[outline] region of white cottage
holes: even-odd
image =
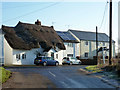
[[[78,47],[79,45],[78,53],[80,54],[78,54],[81,60],[82,59],[93,59],[94,56],[96,56],[96,33],[94,32],[81,31],[77,30],[68,30],[79,42],[79,43]],[[107,34],[103,33],[98,33],[98,49],[102,47],[110,48],[109,47],[109,36]],[[115,57],[115,41],[113,41],[112,44],[112,57]],[[107,56],[109,56],[109,54],[107,51]]]
[[[58,50],[65,50],[65,47],[61,39],[57,34],[54,29],[52,25],[51,27],[41,25],[41,23],[38,19],[36,23],[35,21],[35,24],[31,24],[19,22],[15,27],[2,26],[2,30],[3,30],[5,34],[4,37],[4,65],[33,65],[34,63],[34,59],[38,56],[44,55],[48,55],[48,52],[51,51],[51,53],[51,55],[57,51]],[[54,50],[52,51],[50,50]]]

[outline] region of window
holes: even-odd
[[[88,45],[88,41],[87,42],[86,40],[85,45]]]
[[[16,54],[16,60],[18,58],[18,54]]]
[[[16,54],[16,59],[20,59],[20,54]]]
[[[69,48],[70,47],[73,47],[73,43],[68,43]]]
[[[56,59],[58,59],[58,54],[56,54]]]
[[[22,54],[22,59],[26,59],[26,54]]]
[[[88,57],[88,53],[85,53],[85,57]]]
[[[69,58],[67,58],[67,61],[69,61]]]
[[[67,54],[67,57],[73,57],[73,54]]]
[[[71,43],[71,47],[73,47],[73,43]]]
[[[20,53],[18,58],[19,60],[20,58]]]
[[[103,46],[105,46],[105,42],[103,42]]]

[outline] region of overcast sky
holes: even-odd
[[[53,25],[55,30],[60,31],[66,31],[69,29],[85,31],[95,31],[96,26],[98,26],[99,32],[103,32],[104,33],[109,34],[109,2],[107,5],[107,0],[103,0],[102,2],[65,2],[66,0],[57,2],[2,2],[2,22],[0,22],[1,25],[11,26],[15,26],[19,21],[27,23],[34,23],[38,19],[40,20],[43,25],[45,25],[49,26]],[[117,2],[113,2],[113,38],[117,43],[118,23],[118,4]],[[102,19],[103,23],[101,28]],[[105,10],[105,14],[104,15],[104,10]],[[104,21],[103,19],[103,15],[104,17]],[[105,8],[106,5],[106,10]]]

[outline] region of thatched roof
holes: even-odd
[[[51,49],[52,48],[54,48],[55,50],[56,46],[60,49],[64,50],[65,48],[64,44],[63,43],[59,36],[58,36],[56,32],[52,26],[50,27],[41,25],[41,23],[42,22],[38,21],[36,22],[34,23],[36,24],[31,24],[19,22],[15,27],[11,27],[5,26],[2,25],[2,29],[5,33],[5,37],[10,46],[14,49],[27,50],[29,50],[33,48],[39,48],[40,46],[45,50],[43,51],[47,51]]]

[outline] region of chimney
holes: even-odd
[[[38,20],[34,23],[37,25],[41,25],[41,22],[37,19]]]
[[[52,26],[50,27],[54,29],[54,26]]]

